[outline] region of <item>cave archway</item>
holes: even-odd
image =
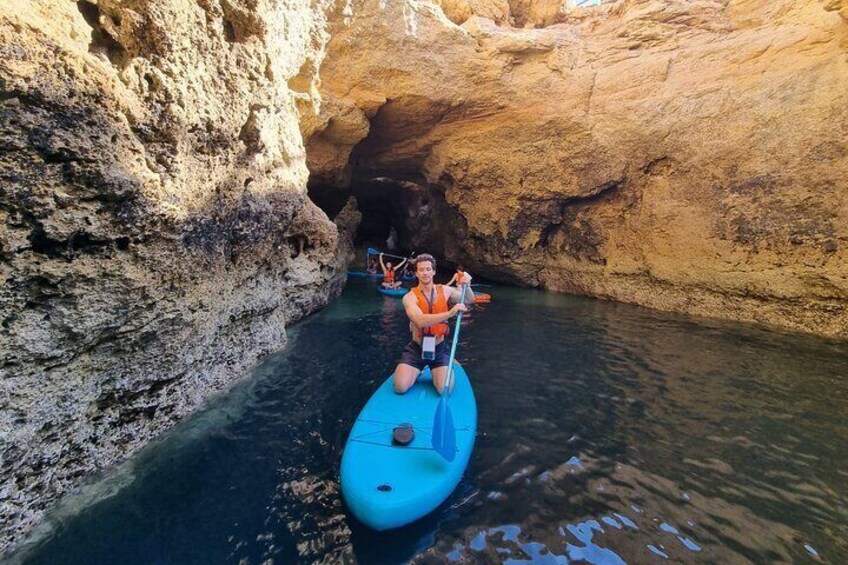
[[[455,245],[457,241],[463,241],[468,230],[464,220],[457,210],[446,202],[445,188],[428,181],[423,172],[433,146],[426,140],[434,125],[457,109],[445,102],[418,96],[406,96],[388,100],[377,109],[367,114],[368,128],[362,128],[360,122],[343,113],[331,118],[324,129],[315,133],[306,145],[311,174],[308,186],[309,197],[331,218],[335,218],[352,196],[362,217],[353,241],[360,257],[364,257],[365,248],[372,247],[402,255],[426,252],[431,253],[441,260],[439,267],[451,268],[451,261],[464,261],[464,251]],[[368,133],[350,146],[351,137],[362,130]],[[449,260],[445,253],[449,250],[455,252]]]
[[[354,239],[354,244],[357,248],[371,246],[384,250],[405,254],[417,251],[440,252],[442,248],[441,239],[434,228],[443,199],[442,194],[422,181],[402,180],[386,177],[353,180],[347,189],[323,184],[309,185],[309,197],[332,218],[343,208],[349,197],[354,197],[362,217]]]

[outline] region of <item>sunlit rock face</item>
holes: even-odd
[[[52,501],[92,472],[123,458],[237,378],[260,356],[285,344],[285,324],[321,307],[337,292],[359,215],[347,196],[354,184],[397,191],[405,245],[433,251],[498,280],[620,300],[662,309],[767,323],[848,338],[848,180],[848,6],[844,0],[623,0],[583,11],[558,0],[102,0],[94,1],[4,0],[0,7],[0,542],[11,547]],[[339,215],[334,224],[305,195],[307,182],[339,193]]]
[[[679,2],[668,0],[627,0],[579,10],[561,2],[444,0],[434,3],[361,0],[333,17],[326,57],[321,68],[322,122],[306,142],[312,176],[345,192],[349,184],[387,178],[428,190],[434,225],[430,248],[482,275],[505,281],[622,301],[665,310],[761,322],[842,338],[848,337],[848,18],[843,1],[747,0]],[[405,243],[417,247],[413,233]]]
[[[315,75],[325,41],[321,1],[266,2],[201,0],[58,2],[51,0],[5,0],[0,7],[0,257],[2,261],[0,323],[0,546],[10,548],[32,524],[46,505],[94,471],[121,459],[245,373],[258,357],[285,345],[285,325],[321,307],[340,290],[350,242],[305,195],[307,173],[298,107],[306,116],[316,100]]]

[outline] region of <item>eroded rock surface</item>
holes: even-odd
[[[494,279],[623,301],[665,310],[762,322],[842,338],[848,337],[848,184],[848,19],[843,1],[707,0],[681,3],[668,0],[625,0],[579,11],[559,2],[442,0],[438,3],[362,1],[334,23],[321,74],[325,124],[340,124],[345,136],[318,128],[307,145],[314,182],[333,183],[340,189],[376,178],[414,184],[429,191],[434,250]]]
[[[583,11],[558,0],[285,0],[106,0],[73,2],[6,0],[0,7],[0,395],[0,523],[3,548],[15,544],[48,504],[94,471],[123,458],[243,374],[260,355],[284,345],[286,324],[320,307],[338,292],[358,214],[350,201],[333,223],[305,197],[307,181],[345,202],[353,184],[404,190],[404,243],[422,251],[425,247],[495,279],[630,302],[656,308],[770,323],[831,336],[848,337],[848,89],[848,5],[842,0],[621,0]]]
[[[266,3],[208,0],[62,2],[10,0],[0,7],[0,255],[2,259],[0,322],[0,550],[10,547],[28,530],[48,504],[96,470],[122,459],[248,371],[259,357],[284,346],[287,324],[323,306],[340,291],[351,242],[305,195],[307,171],[296,105],[306,110],[315,102],[312,69],[319,63],[324,43],[322,3],[299,2]]]

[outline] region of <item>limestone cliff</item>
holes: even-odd
[[[306,144],[313,184],[345,191],[351,183],[394,180],[401,185],[414,185],[440,243],[421,239],[415,229],[404,230],[405,243],[420,250],[422,244],[491,278],[550,289],[613,299],[666,310],[762,322],[843,338],[848,337],[848,53],[848,12],[843,1],[795,0],[624,0],[582,10],[540,0],[441,0],[435,3],[361,0],[329,29],[332,37],[320,72],[323,120]],[[420,225],[421,209],[408,211]]]
[[[286,324],[320,307],[339,291],[357,213],[350,203],[333,224],[306,196],[306,184],[346,201],[352,185],[401,188],[408,213],[401,235],[406,244],[431,250],[498,280],[620,300],[661,309],[763,322],[844,338],[848,335],[848,7],[844,0],[621,0],[584,10],[556,0],[114,0],[7,0],[0,5],[0,491],[1,546],[10,547],[34,523],[47,505],[91,473],[128,455],[241,375],[260,355],[284,345]]]
[[[6,0],[0,8],[0,249],[2,284],[0,311],[0,547],[8,547],[37,520],[45,506],[94,471],[123,458],[245,373],[259,356],[284,346],[287,324],[321,307],[341,289],[349,242],[305,195],[307,172],[297,109],[315,103],[312,70],[319,64],[325,39],[322,3],[221,0],[108,0],[73,2]]]

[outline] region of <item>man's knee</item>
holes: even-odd
[[[398,394],[405,394],[412,386],[415,382],[416,378],[409,378],[407,375],[402,378],[395,378],[393,384],[394,391]]]
[[[433,374],[434,375],[433,382],[434,386],[439,394],[443,393],[444,385],[447,379],[447,370],[446,368],[442,370],[436,369]],[[455,383],[451,381],[450,386],[450,391],[452,392],[454,388]]]
[[[394,392],[398,394],[404,394],[410,389],[415,382],[417,376],[415,375],[408,374],[406,370],[398,368],[395,373],[395,376],[393,380],[393,384]]]

